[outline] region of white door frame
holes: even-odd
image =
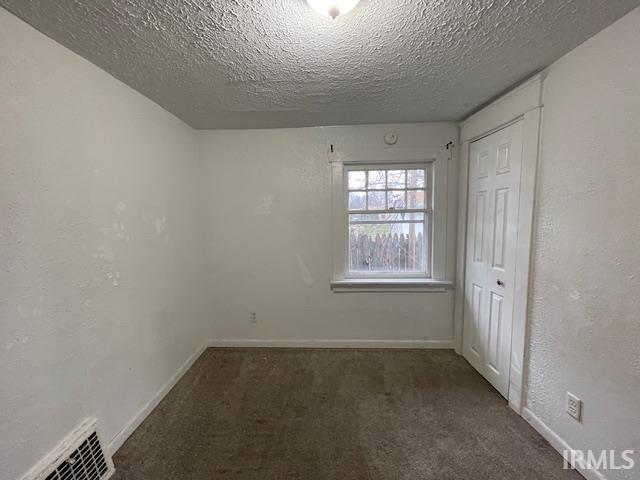
[[[457,232],[458,241],[455,292],[454,323],[454,343],[456,352],[461,354],[463,338],[464,293],[466,266],[469,152],[471,143],[519,120],[523,120],[523,146],[516,254],[516,267],[511,354],[508,401],[512,409],[521,414],[523,405],[524,370],[526,349],[531,254],[537,163],[539,148],[542,107],[542,75],[539,74],[460,123],[459,190],[459,210]]]

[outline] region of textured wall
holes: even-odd
[[[640,8],[630,14],[551,66],[544,84],[544,113],[534,259],[528,383],[528,407],[575,449],[636,449],[636,471],[606,471],[608,479],[637,479],[640,466],[640,257],[640,88]],[[584,420],[580,425],[565,414],[565,396],[567,389],[584,400]]]
[[[633,8],[640,0],[364,0],[352,13],[333,21],[312,11],[303,0],[29,0],[0,0],[0,4],[68,47],[105,69],[197,128],[299,127],[303,126],[458,120],[536,70],[543,68]]]
[[[332,142],[340,152],[384,147],[383,136],[388,129],[399,133],[398,147],[432,146],[441,148],[451,140],[457,140],[458,132],[454,124],[416,124],[410,125],[313,128],[270,130],[200,132],[203,163],[203,178],[206,183],[204,203],[207,207],[207,289],[211,307],[210,337],[223,339],[294,340],[329,339],[352,340],[452,340],[452,293],[332,293],[330,289],[331,265],[330,167],[327,152]],[[250,312],[257,312],[256,322],[251,321]]]
[[[96,415],[107,443],[174,373],[200,343],[198,304],[198,236],[194,187],[198,175],[193,132],[188,126],[104,72],[44,36],[0,8],[0,308],[0,479],[15,480],[53,447],[86,416]]]

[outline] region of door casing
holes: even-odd
[[[517,121],[523,121],[523,135],[522,166],[519,205],[518,229],[512,335],[511,340],[511,359],[509,379],[508,402],[512,409],[521,414],[523,406],[524,369],[527,340],[527,317],[529,301],[529,290],[537,162],[539,150],[540,128],[543,108],[542,99],[542,85],[543,77],[539,74],[470,117],[460,124],[461,131],[459,159],[459,188],[457,234],[458,241],[457,252],[454,315],[454,344],[457,353],[462,354],[464,308],[466,255],[469,157],[471,143],[495,132]]]

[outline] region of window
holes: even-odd
[[[455,236],[455,212],[447,209],[449,201],[455,202],[456,188],[455,176],[449,177],[450,151],[443,148],[398,148],[369,150],[365,152],[330,152],[332,171],[333,272],[331,286],[334,291],[441,291],[451,287],[454,273],[454,249],[446,246]]]
[[[410,165],[374,165],[352,166],[345,168],[345,190],[347,209],[346,217],[348,237],[347,245],[348,277],[430,277],[429,245],[431,228],[432,168],[427,164]]]

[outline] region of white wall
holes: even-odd
[[[451,140],[457,141],[457,127],[452,124],[409,124],[268,130],[220,131],[200,132],[200,144],[203,161],[203,178],[206,183],[204,203],[209,209],[207,215],[207,286],[210,303],[209,336],[215,339],[251,340],[394,340],[441,341],[443,346],[452,341],[452,323],[453,293],[332,293],[330,289],[331,267],[331,229],[330,168],[327,155],[330,143],[339,151],[357,152],[362,149],[384,148],[383,134],[391,129],[399,134],[398,148],[424,146],[443,147]],[[251,322],[251,312],[257,312],[256,322]]]
[[[194,185],[198,178],[194,131],[161,108],[0,8],[0,339],[0,479],[17,479],[88,415],[97,415],[106,441],[110,441],[194,351],[201,340],[199,306],[199,240]]]
[[[637,479],[640,459],[640,237],[640,8],[628,15],[552,65],[544,83],[544,109],[534,256],[528,380],[528,408],[572,447],[578,449],[636,449],[636,472],[610,471],[604,473],[610,479]],[[584,419],[581,425],[564,414],[566,391],[572,391],[584,400]]]

